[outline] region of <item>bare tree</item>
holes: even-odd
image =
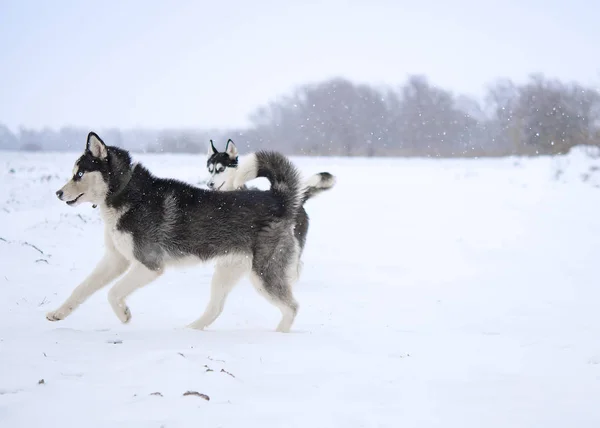
[[[518,85],[507,79],[498,80],[488,87],[483,103],[463,95],[458,95],[432,84],[423,76],[412,76],[400,87],[380,87],[356,83],[340,78],[302,85],[258,108],[249,116],[251,126],[239,129],[164,129],[160,130],[138,129],[122,130],[113,128],[100,130],[111,143],[133,150],[145,150],[159,152],[199,153],[205,151],[209,140],[224,141],[232,137],[241,150],[250,151],[268,148],[289,154],[363,156],[499,156],[513,154],[541,154],[564,153],[575,145],[600,145],[600,94],[596,89],[577,84],[548,79],[541,75],[533,75],[524,84]],[[0,148],[19,148],[33,150],[79,150],[89,129],[65,126],[57,131],[47,128],[40,130],[22,128],[15,134],[0,125]]]

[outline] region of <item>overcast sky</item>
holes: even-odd
[[[245,125],[248,114],[257,106],[303,83],[340,75],[361,82],[400,84],[409,73],[426,74],[434,83],[459,92],[479,96],[487,83],[502,75],[521,81],[531,72],[540,71],[549,76],[596,85],[600,83],[600,2],[581,0],[501,0],[333,1],[195,0],[0,0],[0,121],[14,130],[20,125],[32,127],[74,125],[94,127],[220,127]]]

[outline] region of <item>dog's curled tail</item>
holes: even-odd
[[[280,153],[272,151],[260,151],[248,156],[240,165],[234,181],[234,188],[239,188],[249,181],[259,177],[264,177],[271,183],[271,191],[283,201],[283,212],[282,217],[290,219],[294,218],[299,208],[303,202],[304,189],[300,181],[300,175],[297,169],[289,159]]]
[[[319,194],[324,191],[331,189],[336,183],[336,179],[334,175],[333,175],[328,172],[321,172],[311,176],[303,183],[304,187],[304,192],[302,198],[302,205],[309,199]]]

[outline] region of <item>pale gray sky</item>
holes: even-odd
[[[425,73],[434,83],[458,92],[480,95],[485,85],[501,75],[522,81],[529,73],[539,71],[549,76],[596,85],[600,82],[600,58],[598,54],[600,3],[589,0],[556,1],[404,0],[341,1],[191,0],[0,0],[0,121],[14,130],[21,124],[32,127],[74,125],[94,127],[220,127],[244,125],[251,110],[302,83],[340,75],[360,82],[400,84],[408,74]]]

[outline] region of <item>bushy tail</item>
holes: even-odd
[[[239,188],[247,182],[258,177],[264,177],[271,183],[271,191],[282,200],[283,208],[282,218],[294,219],[303,201],[303,188],[300,182],[300,175],[297,169],[288,158],[277,152],[269,151],[259,151],[251,155],[241,163],[236,174],[234,182],[234,188]]]
[[[303,204],[309,199],[319,194],[324,191],[331,189],[336,183],[336,178],[331,174],[327,172],[321,172],[311,176],[303,183],[304,189],[301,202]]]

